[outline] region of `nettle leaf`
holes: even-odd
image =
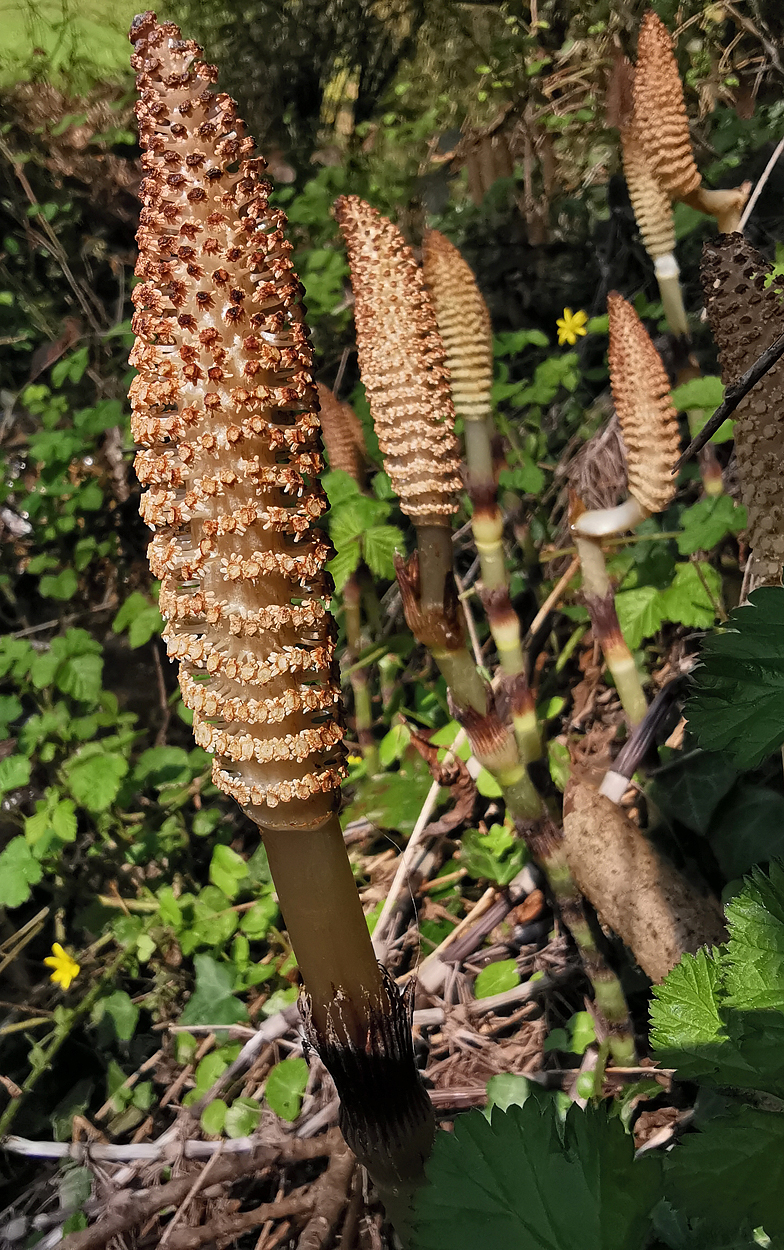
[[[62,692],[70,695],[78,701],[93,704],[97,702],[100,696],[102,685],[103,661],[101,656],[93,654],[87,654],[68,658],[58,669],[56,675],[56,685]]]
[[[185,1025],[208,1024],[231,1024],[248,1021],[247,1006],[233,995],[233,972],[227,964],[218,962],[207,953],[194,956],[196,987],[180,1018],[179,1023]]]
[[[724,1038],[720,1009],[721,968],[717,957],[702,950],[695,955],[685,954],[661,985],[653,985],[650,1015],[652,1028],[651,1042],[662,1065],[677,1066],[679,1075],[686,1079],[693,1073],[688,1058],[696,1053],[699,1057],[695,1068],[700,1075],[704,1072],[703,1052],[705,1047],[719,1044]]]
[[[752,1228],[762,1227],[768,1237],[784,1236],[784,1114],[740,1106],[728,1114],[711,1119],[700,1132],[684,1139],[668,1158],[665,1176],[666,1196],[689,1217],[705,1219],[711,1226],[734,1231],[747,1220]]]
[[[778,862],[770,865],[769,876],[755,868],[742,891],[727,904],[726,913],[730,929],[730,937],[726,956],[728,1005],[742,1009],[772,1008],[784,1012],[784,866]]]
[[[525,844],[504,825],[494,824],[484,835],[476,829],[466,830],[461,840],[460,861],[471,877],[495,882],[503,886],[507,886],[524,865],[527,858]]]
[[[737,533],[745,528],[748,522],[746,506],[736,504],[730,496],[723,494],[702,499],[682,513],[681,522],[684,531],[677,537],[677,546],[681,555],[689,555],[699,550],[709,551],[728,535]]]
[[[336,591],[340,592],[348,579],[358,566],[361,558],[359,541],[353,540],[326,563],[326,569],[332,576]]]
[[[701,661],[693,676],[693,692],[685,709],[690,728],[700,745],[708,749],[727,749],[740,769],[753,769],[784,742],[784,587],[761,587],[750,594],[748,603],[733,610],[724,628],[703,641]]]
[[[11,908],[19,906],[28,900],[31,892],[31,887],[39,882],[43,875],[40,865],[31,852],[24,837],[18,836],[11,839],[0,855],[0,904]]]
[[[652,636],[660,628],[663,618],[661,607],[659,590],[652,586],[643,586],[618,593],[615,598],[616,611],[623,636],[629,648],[634,651],[639,648],[644,638]]]
[[[280,1061],[271,1069],[266,1082],[264,1092],[267,1103],[278,1116],[288,1121],[296,1120],[300,1112],[308,1077],[307,1063],[304,1058],[291,1058]]]
[[[503,1113],[494,1108],[490,1123],[481,1112],[470,1112],[456,1120],[454,1134],[439,1132],[427,1169],[428,1183],[415,1196],[414,1250],[475,1250],[479,1246],[491,1246],[496,1250],[635,1250],[646,1242],[651,1226],[651,1212],[662,1196],[661,1161],[649,1155],[635,1162],[633,1142],[617,1119],[609,1120],[605,1108],[570,1109],[562,1126],[555,1105],[528,1098],[522,1106],[513,1106]]]

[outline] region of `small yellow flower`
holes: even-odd
[[[360,755],[348,754],[347,761],[350,766],[355,766],[361,764],[363,761],[363,757]]]
[[[55,942],[52,946],[52,956],[46,958],[43,962],[54,970],[49,979],[56,984],[60,984],[64,991],[68,990],[72,982],[78,975],[80,971],[80,966],[64,949],[59,943]]]
[[[558,334],[558,343],[560,347],[565,344],[576,345],[577,336],[584,336],[588,333],[585,327],[588,320],[587,312],[580,310],[573,314],[571,308],[564,308],[563,319],[557,319],[556,323]]]

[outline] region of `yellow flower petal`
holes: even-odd
[[[556,320],[559,347],[565,344],[576,345],[577,335],[584,336],[588,333],[584,327],[588,320],[587,313],[583,310],[579,310],[574,314],[570,308],[565,308],[563,317]]]
[[[52,956],[46,957],[43,961],[45,965],[53,969],[49,979],[55,984],[59,984],[63,990],[67,990],[80,971],[80,966],[64,949],[60,943],[52,943]]]

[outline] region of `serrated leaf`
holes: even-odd
[[[730,929],[730,939],[727,947],[726,966],[727,1005],[741,1009],[774,1009],[784,1012],[784,865],[772,863],[768,875],[756,868],[747,880],[742,891],[727,904],[726,912]]]
[[[348,579],[358,566],[361,558],[360,547],[358,541],[352,540],[348,545],[344,547],[331,559],[327,562],[326,568],[334,580],[336,592],[340,592]]]
[[[644,586],[618,593],[615,598],[616,611],[623,636],[629,648],[634,651],[639,648],[644,638],[649,637],[656,633],[662,622],[663,618],[660,600],[660,592],[653,586]]]
[[[720,994],[721,970],[717,955],[710,955],[703,950],[694,955],[685,954],[662,984],[652,986],[653,998],[650,1011],[652,1029],[651,1042],[660,1061],[667,1066],[676,1066],[680,1075],[687,1079],[690,1074],[689,1057],[696,1053],[701,1055],[704,1047],[720,1044],[724,1036],[720,1013]],[[698,1067],[700,1073],[705,1069],[701,1058]]]
[[[371,571],[378,577],[389,578],[394,577],[394,569],[393,558],[396,550],[403,550],[404,542],[402,532],[395,526],[385,525],[381,526],[372,526],[364,531],[361,539],[363,556]]]
[[[128,638],[131,649],[137,649],[149,641],[153,636],[161,633],[164,625],[163,619],[157,607],[153,605],[146,607],[144,612],[138,614],[129,625],[128,632]]]
[[[31,852],[23,836],[17,836],[11,839],[0,854],[0,904],[12,908],[20,906],[27,900],[31,892],[30,887],[41,881],[42,871],[40,865]]]
[[[105,811],[115,799],[119,791],[122,781],[128,770],[128,762],[120,755],[106,752],[72,756],[63,767],[68,787],[75,800],[88,811],[93,812]]]
[[[784,1115],[741,1106],[730,1114],[710,1119],[701,1132],[686,1137],[668,1159],[665,1176],[666,1196],[689,1217],[704,1219],[713,1227],[732,1232],[747,1221],[752,1228],[762,1226],[769,1237],[784,1236]]]
[[[416,1194],[413,1243],[416,1250],[473,1250],[482,1245],[498,1250],[637,1250],[648,1238],[651,1211],[661,1197],[661,1162],[649,1155],[635,1163],[633,1143],[617,1119],[609,1120],[603,1108],[571,1108],[561,1128],[555,1106],[529,1098],[522,1107],[515,1106],[504,1112],[493,1110],[490,1124],[480,1112],[470,1112],[456,1120],[454,1134],[439,1133],[427,1169],[428,1183]]]
[[[180,1018],[179,1023],[185,1025],[208,1024],[232,1024],[246,1021],[248,1017],[247,1007],[233,995],[233,976],[229,967],[215,960],[211,955],[201,954],[194,957],[196,987]]]
[[[685,709],[690,728],[700,745],[708,749],[727,749],[740,769],[752,769],[784,742],[784,587],[763,587],[751,592],[748,603],[732,611],[724,628],[706,639],[702,647],[701,662],[693,676],[693,691]]]
[[[737,533],[747,526],[747,509],[742,505],[737,505],[729,495],[723,495],[703,498],[682,513],[681,522],[684,531],[677,537],[677,546],[681,555],[689,555],[699,550],[708,551],[717,545],[727,534]]]
[[[27,757],[20,755],[11,755],[0,761],[0,796],[26,785],[30,781],[31,769],[31,762]]]
[[[291,1122],[297,1119],[300,1111],[308,1076],[307,1062],[302,1058],[283,1059],[271,1069],[266,1081],[264,1093],[268,1105],[281,1118]]]
[[[524,843],[516,837],[503,825],[495,824],[483,835],[476,829],[469,829],[463,835],[461,842],[460,861],[470,875],[476,879],[489,880],[506,887],[525,864],[527,855]]]
[[[99,655],[86,654],[68,658],[58,669],[56,675],[56,685],[64,693],[69,694],[80,702],[95,704],[99,699],[102,683],[103,660]]]
[[[706,628],[714,623],[716,616],[716,607],[721,597],[721,580],[716,570],[705,562],[676,565],[675,576],[671,585],[660,593],[660,602],[664,619],[695,628]]]

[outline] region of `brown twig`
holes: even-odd
[[[356,1164],[355,1155],[344,1145],[333,1153],[328,1169],[311,1190],[314,1212],[300,1237],[297,1250],[319,1250],[328,1242],[345,1206]]]

